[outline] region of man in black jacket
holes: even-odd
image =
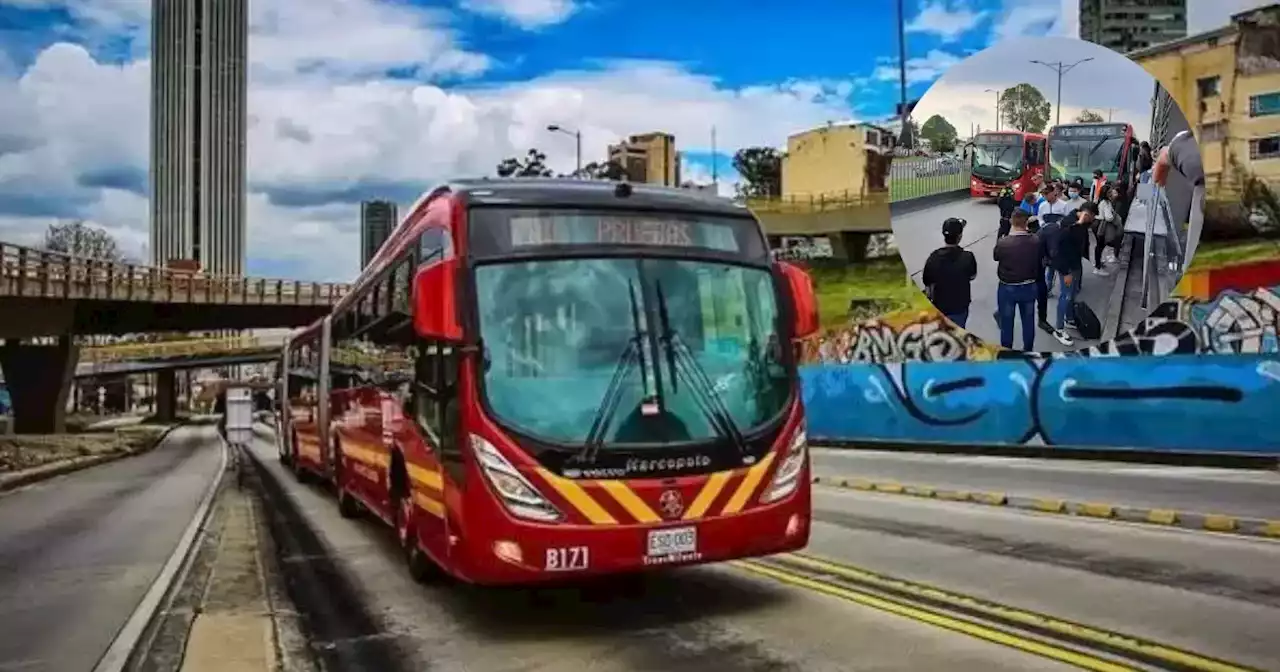
[[[951,321],[961,328],[966,326],[971,300],[970,284],[977,274],[976,256],[959,246],[966,220],[949,217],[943,224],[942,229],[945,245],[931,253],[923,268],[922,280],[927,295],[935,307]]]
[[[1086,202],[1077,210],[1066,216],[1059,224],[1061,229],[1047,247],[1052,269],[1060,276],[1058,304],[1056,312],[1055,337],[1065,345],[1072,345],[1071,339],[1063,330],[1068,326],[1074,326],[1074,322],[1069,319],[1072,315],[1072,308],[1079,291],[1079,280],[1082,273],[1083,260],[1087,257],[1089,246],[1089,229],[1098,213],[1097,203]]]
[[[1013,348],[1015,311],[1021,318],[1023,351],[1034,351],[1035,329],[1034,311],[1037,303],[1037,279],[1042,283],[1044,274],[1037,237],[1027,231],[1028,215],[1023,211],[1019,210],[1012,213],[1010,234],[996,242],[992,255],[997,264],[997,275],[999,283],[997,290],[997,313],[1002,347],[1009,349]]]
[[[1007,185],[1001,189],[997,202],[999,213],[999,225],[997,235],[998,240],[1009,234],[1011,225],[1010,221],[1010,217],[1015,209],[1019,206],[1019,201],[1013,198],[1013,188]]]

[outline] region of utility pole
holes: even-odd
[[[997,89],[986,89],[985,92],[996,94],[996,105],[995,109],[996,119],[996,125],[995,129],[999,131],[1001,127],[1000,125],[1001,119],[1000,109],[1001,95],[1001,91]]]
[[[899,54],[900,84],[900,94],[901,108],[900,117],[903,137],[910,139],[909,150],[916,140],[909,137],[906,61],[905,26],[904,4],[902,0],[897,0],[897,11]]]
[[[553,124],[547,126],[547,130],[551,132],[557,132],[572,136],[575,140],[576,156],[576,167],[575,176],[581,179],[582,163],[582,139],[580,131],[567,129],[559,125]]]
[[[716,128],[713,124],[711,128],[711,145],[712,163],[711,167],[712,171],[713,188],[718,195],[718,160],[717,147]]]
[[[1037,60],[1030,60],[1031,63],[1039,64],[1049,68],[1057,73],[1057,99],[1056,106],[1057,110],[1056,115],[1055,125],[1060,125],[1061,121],[1061,104],[1062,82],[1063,76],[1075,67],[1085,62],[1094,60],[1090,57],[1068,64],[1060,62],[1049,63]]]

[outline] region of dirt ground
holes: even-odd
[[[137,425],[118,429],[112,432],[103,432],[55,435],[18,435],[0,436],[0,473],[7,473],[27,469],[62,460],[108,454],[141,452],[150,449],[167,427],[163,425]]]

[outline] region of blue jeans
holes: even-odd
[[[1049,291],[1052,291],[1055,285],[1055,279],[1056,271],[1051,267],[1046,267],[1045,272],[1045,284]]]
[[[1059,296],[1057,300],[1056,319],[1055,327],[1060,330],[1065,329],[1065,323],[1071,314],[1071,310],[1074,299],[1078,290],[1079,277],[1082,273],[1074,272],[1069,276],[1059,276]],[[1066,278],[1071,277],[1072,281],[1070,286],[1067,285]]]
[[[958,313],[945,314],[945,317],[963,330],[966,326],[967,319],[969,315],[969,311],[966,309],[965,311]]]
[[[1020,315],[1022,336],[1024,351],[1034,351],[1035,329],[1035,315],[1037,295],[1037,285],[1033,283],[1011,285],[1001,283],[997,290],[997,313],[999,320],[1001,345],[1005,348],[1012,349],[1014,340],[1014,325],[1015,311]]]

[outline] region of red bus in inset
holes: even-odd
[[[1047,154],[1045,135],[1017,131],[979,132],[971,142],[971,170],[970,191],[971,197],[996,197],[1005,186],[1012,186],[1015,199],[1021,199],[1027,191],[1034,188],[1033,177],[1044,174]]]
[[[810,518],[809,461],[794,342],[817,331],[817,311],[810,278],[796,266],[772,260],[763,229],[749,211],[725,200],[684,190],[605,182],[520,179],[461,182],[437,189],[420,200],[330,316],[292,335],[282,351],[281,459],[300,477],[331,482],[343,516],[367,511],[396,530],[415,578],[443,575],[480,584],[519,584],[796,551],[808,543]]]

